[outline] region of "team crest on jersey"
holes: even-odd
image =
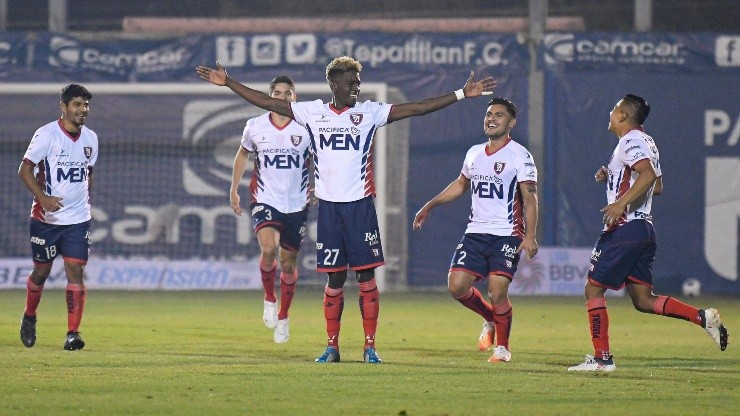
[[[291,135],[291,141],[294,146],[298,146],[301,142],[302,140],[302,136],[298,135]]]
[[[505,162],[495,162],[494,165],[494,170],[497,175],[502,173],[501,172],[504,170],[505,166]]]
[[[357,113],[352,113],[354,114],[349,114],[350,120],[355,126],[357,126],[361,123],[363,118],[363,114]]]
[[[86,146],[82,149],[84,149],[84,153],[86,157],[86,158],[90,159],[92,155],[92,147]]]

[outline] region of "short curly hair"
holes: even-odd
[[[326,72],[326,79],[329,81],[333,80],[336,75],[347,72],[354,71],[358,73],[362,71],[362,66],[359,62],[352,58],[347,56],[342,56],[335,59],[327,65]]]

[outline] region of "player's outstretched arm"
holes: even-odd
[[[426,99],[416,102],[394,105],[388,117],[388,123],[414,116],[424,115],[438,110],[450,105],[463,98],[471,98],[483,95],[491,95],[493,89],[497,85],[497,81],[491,77],[488,77],[478,81],[474,81],[474,71],[471,71],[469,78],[462,89],[457,91],[440,96]]]
[[[426,203],[416,214],[412,226],[413,230],[417,230],[420,229],[433,208],[439,205],[452,201],[462,195],[470,187],[470,180],[460,173],[460,176],[449,184],[442,192]]]
[[[226,86],[247,101],[260,108],[293,118],[292,110],[288,101],[278,99],[271,97],[263,92],[252,89],[229,77],[224,67],[216,60],[216,69],[204,66],[195,67],[196,73],[203,79],[219,86]]]

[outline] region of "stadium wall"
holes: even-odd
[[[517,278],[520,293],[580,293],[587,255],[600,230],[598,210],[604,205],[604,190],[593,184],[593,171],[607,160],[615,142],[606,129],[609,109],[626,91],[644,95],[654,107],[646,126],[660,146],[667,191],[656,200],[655,213],[660,246],[655,266],[656,291],[677,291],[684,278],[699,278],[705,292],[738,295],[738,223],[740,202],[738,149],[739,127],[740,36],[723,34],[621,34],[556,32],[547,34],[538,52],[540,66],[547,70],[545,166],[539,168],[544,197],[542,219],[546,224],[539,266],[523,264]],[[399,93],[388,102],[420,99],[460,88],[472,68],[478,77],[491,75],[501,80],[496,93],[513,98],[520,109],[527,109],[528,50],[522,39],[512,34],[462,34],[349,32],[338,34],[317,33],[192,35],[156,40],[89,41],[50,33],[0,34],[0,90],[25,82],[136,83],[139,87],[163,82],[200,83],[192,67],[219,59],[239,81],[260,84],[280,73],[292,76],[301,84],[324,82],[324,67],[332,57],[349,53],[364,63],[363,82],[385,84]],[[203,244],[197,208],[207,196],[189,195],[185,189],[183,155],[193,154],[190,170],[198,177],[217,178],[232,157],[234,143],[203,142],[200,146],[185,146],[185,105],[161,97],[155,101],[117,100],[108,103],[94,98],[90,126],[101,136],[101,157],[96,177],[108,183],[103,191],[96,187],[97,205],[105,214],[96,231],[117,232],[146,243],[148,253],[135,252],[132,241],[113,244],[104,238],[95,243],[93,254],[115,260],[192,263],[194,271],[208,262],[247,261],[242,258],[219,258],[222,252],[255,253],[256,244],[248,229],[225,217],[215,220],[215,232],[206,236],[214,245]],[[457,176],[467,147],[485,139],[479,131],[486,100],[466,100],[435,114],[407,121],[409,139],[408,178],[408,190],[388,179],[388,196],[406,201],[406,229],[416,210]],[[57,117],[57,97],[53,94],[29,103],[26,96],[4,96],[0,156],[3,166],[0,257],[15,263],[27,255],[27,214],[31,199],[14,174],[34,129]],[[437,209],[424,230],[409,234],[407,271],[395,287],[444,287],[449,258],[464,229],[469,206],[468,198],[464,198]],[[174,199],[181,215],[185,205],[187,214],[179,229],[179,246],[167,248],[175,232],[163,224],[142,233],[144,218],[172,215],[175,210],[165,196],[174,192],[183,194]],[[523,110],[512,136],[527,146],[527,113]],[[218,139],[239,135],[244,121],[235,119],[226,124]],[[16,287],[11,278],[19,271],[0,268],[0,287]],[[222,105],[248,117],[250,109],[225,96]],[[132,211],[105,209],[105,204],[140,206]],[[570,277],[569,289],[553,289],[558,281]],[[393,124],[385,128],[391,144],[398,133],[390,130]],[[168,150],[151,158],[156,145]],[[144,201],[157,207],[143,209]],[[211,210],[224,208],[213,202]],[[394,219],[390,227],[404,223]],[[134,171],[140,179],[130,180]]]

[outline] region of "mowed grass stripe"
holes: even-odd
[[[603,415],[650,414],[734,415],[740,407],[740,353],[734,342],[740,323],[740,300],[732,298],[699,298],[696,305],[718,307],[730,332],[730,347],[721,353],[701,328],[678,320],[642,314],[633,309],[628,299],[609,298],[611,344],[618,368],[613,374],[572,374],[566,368],[581,361],[591,349],[583,299],[572,297],[513,297],[515,310],[511,344],[513,362],[494,365],[486,363],[489,354],[477,351],[476,342],[482,321],[442,292],[382,294],[377,348],[384,362],[379,365],[362,364],[363,335],[355,287],[348,285],[346,289],[341,344],[342,363],[321,365],[312,362],[326,347],[320,288],[299,286],[290,314],[291,336],[289,344],[273,344],[271,331],[262,326],[262,301],[260,292],[90,292],[81,330],[87,344],[83,352],[62,351],[67,319],[63,291],[46,290],[39,311],[37,344],[29,350],[20,343],[18,330],[25,292],[0,290],[0,415],[81,415],[150,414],[173,415],[234,414],[284,415],[379,415],[596,414]]]

